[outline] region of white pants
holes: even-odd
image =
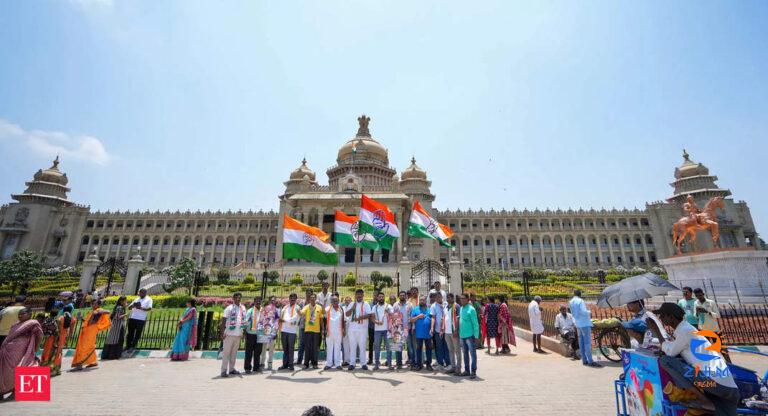
[[[263,344],[262,349],[260,361],[265,367],[269,366],[270,370],[273,360],[275,340],[274,339],[269,342]],[[268,360],[266,359],[268,353]]]
[[[351,332],[348,334],[349,338],[350,349],[349,347],[348,361],[349,365],[355,366],[356,362],[358,349],[359,348],[360,353],[360,360],[362,365],[365,365],[367,361],[366,352],[367,342],[367,338],[368,334],[366,330],[361,331]]]
[[[223,347],[221,355],[222,356],[221,373],[227,373],[230,371],[235,370],[235,364],[240,343],[241,337],[239,336],[235,336],[227,335],[223,341]]]
[[[445,334],[445,340],[447,345],[449,360],[450,358],[449,364],[455,369],[461,369],[462,359],[462,343],[459,337],[452,334]]]
[[[342,338],[340,334],[330,336],[326,337],[326,366],[335,367],[340,367],[342,363],[342,355],[341,350],[342,342]]]
[[[348,334],[344,336],[342,341],[343,349],[344,362],[345,362],[349,363],[350,349],[350,345],[349,336]]]

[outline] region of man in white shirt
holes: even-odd
[[[433,287],[429,292],[429,294],[438,293],[440,293],[442,297],[443,301],[445,301],[447,297],[447,295],[445,291],[441,289],[441,282],[439,281],[435,281],[433,285]]]
[[[241,293],[236,291],[233,295],[233,303],[225,308],[220,323],[220,331],[222,335],[222,348],[221,357],[222,361],[221,368],[221,377],[227,378],[230,375],[240,375],[239,371],[235,369],[235,364],[245,322],[246,308],[240,303],[241,299]]]
[[[368,324],[372,314],[370,304],[363,301],[364,291],[358,288],[355,293],[355,302],[353,302],[347,307],[346,316],[349,320],[348,331],[350,350],[348,355],[349,371],[354,370],[356,362],[358,350],[359,349],[360,355],[359,355],[363,370],[368,370],[366,363],[366,346],[368,334]]]
[[[386,361],[385,365],[392,371],[391,350],[388,342],[389,316],[392,312],[392,307],[385,303],[384,293],[378,293],[372,310],[374,325],[374,340],[373,344],[374,366],[374,370],[378,370],[380,365],[380,357],[381,343],[384,342],[386,350]]]
[[[460,314],[460,306],[456,303],[454,294],[448,293],[447,298],[447,302],[444,308],[443,321],[443,325],[444,339],[447,345],[448,354],[447,367],[447,373],[461,373],[462,353],[461,341],[459,336],[458,325]]]
[[[133,300],[128,308],[131,312],[127,325],[126,344],[126,351],[133,351],[138,343],[145,325],[148,313],[153,308],[153,302],[150,296],[147,295],[147,290],[143,288],[139,290],[139,297]]]
[[[712,300],[706,298],[705,294],[701,288],[696,288],[693,293],[694,293],[696,300],[694,304],[696,315],[698,319],[698,329],[705,330],[709,330],[719,334],[720,330],[717,319],[719,318],[719,310],[716,303]]]
[[[716,415],[735,415],[740,396],[737,386],[723,356],[717,351],[711,351],[707,349],[712,345],[706,338],[698,334],[697,330],[685,320],[685,311],[677,304],[665,302],[654,312],[664,325],[674,328],[673,341],[665,341],[664,336],[657,323],[652,319],[647,319],[648,328],[660,342],[662,352],[669,357],[680,357],[690,366],[699,369],[697,373],[692,372],[689,368],[682,366],[679,360],[662,359],[663,364],[679,372],[684,377],[693,379],[694,385],[714,404]],[[714,385],[702,381],[714,381]]]
[[[345,321],[344,310],[339,303],[338,295],[332,295],[330,302],[331,304],[325,310],[325,316],[327,320],[326,335],[326,362],[325,371],[333,368],[342,369],[342,341],[344,337]]]
[[[294,370],[294,347],[297,335],[297,329],[301,308],[296,304],[297,296],[294,292],[289,295],[289,304],[284,306],[280,312],[279,323],[281,335],[281,341],[283,349],[283,363],[277,370]]]
[[[541,309],[539,305],[542,299],[540,296],[535,296],[533,301],[531,301],[528,307],[528,310],[530,326],[533,337],[534,352],[541,353],[545,353],[541,348],[541,337],[544,331],[544,325],[543,325]]]
[[[558,330],[559,334],[564,341],[567,341],[570,346],[572,358],[577,359],[576,351],[578,351],[578,341],[576,335],[576,329],[575,322],[572,315],[568,313],[565,305],[560,305],[559,309],[560,313],[556,315],[555,324],[555,328]]]

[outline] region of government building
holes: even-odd
[[[648,202],[643,210],[616,209],[562,210],[501,210],[455,211],[438,209],[427,173],[418,166],[415,158],[399,173],[390,163],[387,149],[369,132],[370,117],[358,117],[358,133],[339,148],[335,165],[326,169],[327,183],[322,185],[305,159],[287,178],[283,194],[278,196],[278,211],[176,212],[140,211],[91,211],[90,207],[68,200],[69,178],[60,168],[58,156],[49,168],[37,171],[21,193],[10,195],[14,201],[0,207],[0,256],[5,260],[18,250],[31,250],[43,254],[49,265],[74,265],[94,253],[101,259],[115,258],[127,260],[139,254],[149,266],[160,268],[173,265],[187,256],[205,267],[224,267],[237,270],[275,267],[281,259],[282,213],[332,233],[335,209],[357,216],[361,193],[387,204],[394,213],[403,236],[391,252],[363,250],[359,263],[361,274],[371,270],[393,273],[402,259],[412,262],[425,259],[459,262],[466,266],[479,261],[500,269],[541,268],[568,268],[653,267],[659,260],[675,255],[671,233],[673,223],[684,215],[681,207],[687,195],[692,195],[700,208],[713,196],[725,197],[725,210],[718,212],[722,248],[755,248],[759,245],[756,230],[747,203],[730,199],[731,191],[717,186],[717,179],[704,164],[694,162],[684,151],[682,164],[674,170],[671,196],[665,201]],[[431,240],[409,239],[404,231],[412,203],[416,200],[454,232],[452,249],[441,247]],[[338,272],[344,273],[355,266],[355,249],[340,247]],[[316,272],[320,267],[301,261],[291,261],[281,264],[286,271]],[[699,233],[699,246],[713,246],[707,235]]]

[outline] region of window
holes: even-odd
[[[84,236],[82,239],[82,240],[81,244],[85,245],[89,243],[89,238],[88,236]]]
[[[468,246],[468,241],[466,240],[462,240],[462,246]]]

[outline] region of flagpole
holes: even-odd
[[[360,259],[361,250],[359,245],[357,245],[355,249],[355,276],[356,282],[359,277],[358,278],[358,274]]]

